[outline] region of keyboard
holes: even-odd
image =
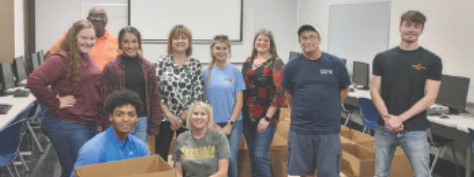
[[[28,97],[30,93],[30,91],[21,89],[17,89],[19,90],[15,90],[13,93],[13,96],[16,97]]]
[[[11,109],[12,105],[6,104],[0,104],[0,114],[7,114],[10,109]]]

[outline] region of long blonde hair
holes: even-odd
[[[92,23],[87,20],[79,20],[72,25],[69,29],[65,38],[60,45],[59,50],[66,51],[69,55],[69,64],[67,67],[67,81],[72,87],[76,87],[80,84],[81,80],[81,66],[82,54],[77,43],[77,35],[81,30],[89,28],[93,29],[95,31]]]
[[[191,117],[196,106],[200,106],[206,112],[208,116],[208,121],[207,128],[209,129],[213,128],[214,123],[213,116],[213,112],[212,107],[208,104],[201,101],[197,101],[191,105],[187,114],[186,121],[187,122],[186,127],[191,130],[192,128]]]
[[[231,44],[229,39],[227,35],[219,34],[221,35],[218,35],[214,36],[213,40],[210,46],[211,56],[212,59],[211,62],[208,67],[208,72],[206,78],[206,82],[207,84],[210,80],[210,73],[212,68],[215,63],[216,58],[215,57],[213,54],[213,47],[219,42],[221,42],[227,45],[229,49],[229,57],[231,53]]]

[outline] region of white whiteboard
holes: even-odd
[[[137,28],[141,33],[144,41],[166,41],[170,30],[174,25],[182,24],[190,29],[192,33],[194,41],[209,41],[217,34],[227,34],[232,41],[242,41],[242,10],[243,0],[129,0],[129,25]]]
[[[351,74],[352,72],[352,61],[361,61],[371,64],[376,54],[388,49],[390,25],[390,2],[381,2],[357,4],[334,5],[330,6],[329,19],[328,53],[329,52],[347,60],[347,68]]]

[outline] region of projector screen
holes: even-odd
[[[211,41],[213,36],[220,34],[228,35],[231,41],[238,42],[242,41],[242,12],[243,0],[129,0],[129,25],[137,28],[141,33],[144,41],[159,42],[163,42],[167,40],[171,28],[178,24],[182,24],[191,30],[194,42],[207,41]]]

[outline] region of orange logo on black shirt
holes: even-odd
[[[426,67],[421,65],[420,63],[416,65],[412,65],[413,68],[416,68],[414,69],[418,71],[425,70],[426,70]]]

